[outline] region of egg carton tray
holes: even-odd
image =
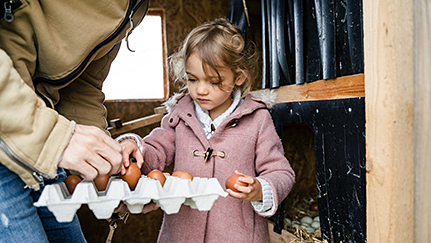
[[[144,206],[152,201],[156,203],[165,213],[170,214],[178,213],[182,204],[201,211],[209,211],[215,201],[220,196],[226,197],[229,193],[225,192],[216,178],[202,178],[196,177],[192,180],[175,177],[171,176],[167,176],[163,188],[157,180],[142,175],[137,184],[134,190],[130,189],[127,183],[117,176],[113,176],[109,179],[107,187],[105,191],[98,191],[92,181],[82,181],[78,183],[72,195],[68,191],[64,182],[48,185],[44,188],[38,201],[33,204],[37,207],[46,206],[54,215],[58,222],[70,222],[82,204],[87,204],[90,210],[92,210],[96,218],[101,219],[109,219],[121,201],[125,203],[131,213],[136,214],[141,213]]]

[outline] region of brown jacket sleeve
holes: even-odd
[[[0,50],[0,158],[0,162],[16,173],[31,187],[36,189],[40,188],[36,179],[33,175],[34,172],[44,177],[52,178],[56,175],[57,167],[61,154],[66,147],[73,130],[73,124],[54,110],[46,107],[44,102],[40,99],[28,85],[26,85],[12,65],[12,61],[4,51]]]

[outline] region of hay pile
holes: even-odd
[[[316,226],[315,222],[319,222],[318,212],[314,207],[317,202],[317,196],[313,194],[309,195],[299,194],[290,194],[284,203],[285,207],[285,230],[295,235],[299,239],[295,242],[308,243],[327,243],[327,241],[322,239],[320,229],[320,224],[319,227],[308,227],[312,223]],[[310,218],[314,220],[310,222],[306,222],[311,219]]]

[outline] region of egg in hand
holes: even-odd
[[[65,180],[64,181],[65,184],[67,189],[70,194],[74,194],[73,193],[77,184],[81,182],[82,180],[79,176],[75,175],[72,174],[72,175],[67,176]]]
[[[107,187],[110,178],[111,177],[107,174],[100,176],[94,179],[93,182],[95,185],[98,191],[105,191]]]
[[[141,176],[141,172],[139,167],[135,164],[137,163],[129,163],[129,167],[126,168],[126,171],[124,175],[121,175],[120,173],[120,178],[126,182],[129,186],[131,190],[134,190]]]
[[[238,184],[240,186],[248,186],[248,184],[244,182],[238,180],[239,177],[243,177],[243,175],[240,175],[236,174],[231,176],[226,180],[225,185],[227,189],[230,189],[235,192],[240,192],[233,186],[236,184]]]

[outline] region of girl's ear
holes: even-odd
[[[236,78],[235,85],[237,86],[241,86],[245,81],[248,75],[248,71],[244,71],[243,73]]]

